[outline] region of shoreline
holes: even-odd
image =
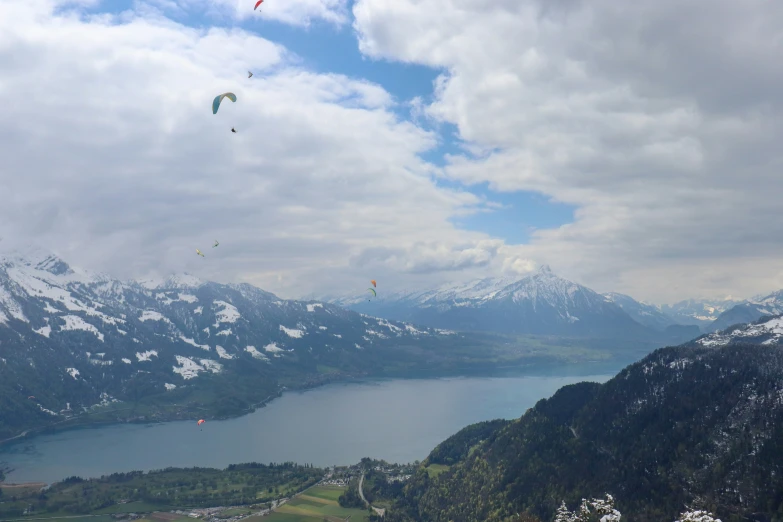
[[[356,384],[369,381],[434,379],[453,378],[507,378],[519,376],[534,376],[542,373],[548,376],[567,376],[571,373],[564,370],[579,370],[575,373],[585,376],[617,372],[617,368],[629,364],[619,361],[590,361],[578,363],[538,363],[499,365],[490,367],[455,368],[441,371],[425,369],[373,374],[362,373],[352,374],[338,373],[334,379],[328,377],[291,386],[279,386],[278,391],[237,414],[224,416],[215,416],[211,418],[218,421],[239,418],[249,415],[265,407],[277,398],[281,398],[284,392],[303,392],[317,389],[332,384]],[[62,420],[46,426],[28,428],[14,436],[0,440],[0,449],[31,437],[71,430],[127,424],[157,424],[181,421],[186,419],[173,416],[154,420],[142,419],[99,421],[91,422],[85,418],[93,415],[111,413],[132,409],[128,407],[117,410],[93,412]]]

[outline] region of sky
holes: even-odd
[[[52,250],[72,264],[123,278],[145,278],[185,272],[220,282],[248,282],[285,297],[364,291],[370,278],[393,290],[492,276],[523,276],[545,263],[557,274],[599,291],[615,291],[658,304],[693,297],[746,297],[783,288],[782,137],[783,115],[783,4],[769,0],[640,0],[632,3],[606,0],[267,0],[254,12],[252,0],[4,0],[0,4],[0,158],[0,236],[8,242],[28,240]],[[211,114],[211,99],[229,90],[238,97]]]

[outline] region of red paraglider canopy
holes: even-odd
[[[264,0],[258,0],[256,4],[255,5],[254,9],[255,11]]]
[[[198,421],[197,424],[197,425],[201,425],[201,424],[205,423],[205,420],[202,419]]]

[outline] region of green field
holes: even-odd
[[[32,517],[118,514],[131,512],[144,513],[184,508],[241,505],[268,501],[281,496],[291,496],[317,482],[324,475],[322,470],[287,463],[272,465],[251,463],[228,466],[225,470],[202,468],[179,469],[173,468],[145,473],[141,472],[119,473],[97,479],[72,478],[54,484],[42,495],[39,487],[3,487],[3,495],[0,504],[0,519],[22,518],[23,512],[32,507]]]
[[[336,499],[343,493],[343,488],[329,487],[314,487],[307,490],[297,497],[286,503],[269,516],[263,518],[263,522],[310,522],[327,520],[331,522],[341,522],[350,516],[351,522],[361,522],[369,520],[367,511],[361,509],[345,508],[339,506]],[[261,518],[257,521],[250,520],[246,522],[262,522]]]
[[[315,486],[302,493],[309,496],[329,500],[337,501],[340,495],[341,495],[345,492],[345,488],[334,486]]]
[[[227,518],[239,515],[244,515],[249,514],[254,511],[248,508],[244,508],[238,507],[240,508],[234,508],[228,509],[222,512],[218,516],[218,518]]]
[[[440,474],[450,469],[450,466],[438,464],[431,464],[425,468],[430,477],[432,478],[436,477]]]

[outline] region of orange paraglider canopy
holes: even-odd
[[[376,282],[376,280],[372,280],[370,281],[373,286],[373,287],[377,287]]]
[[[206,420],[202,419],[198,421],[197,425],[201,425],[202,424],[206,422],[204,421]]]

